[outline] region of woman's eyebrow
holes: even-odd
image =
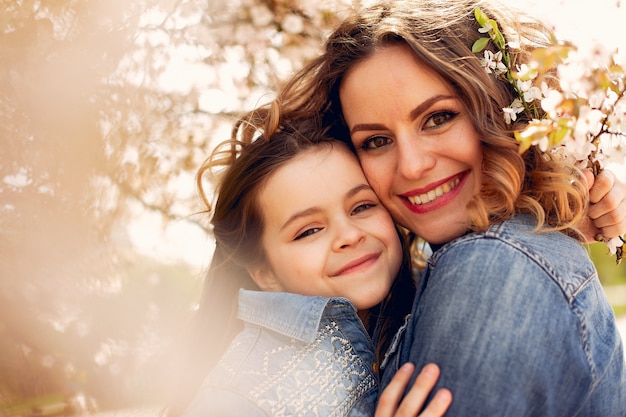
[[[456,96],[443,94],[439,94],[429,98],[420,104],[414,109],[409,113],[410,120],[416,119],[419,115],[423,113],[431,106],[435,103],[442,100],[456,99]],[[360,131],[377,130],[383,130],[387,128],[383,125],[378,123],[364,123],[360,124],[356,124],[350,131],[350,134]]]
[[[430,107],[435,103],[439,101],[446,100],[455,99],[456,97],[452,95],[442,94],[438,94],[428,99],[423,102],[410,112],[410,120],[414,120],[423,113]]]

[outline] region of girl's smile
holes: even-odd
[[[400,268],[402,257],[402,247],[393,221],[366,180],[357,159],[346,146],[338,142],[330,146],[322,146],[302,153],[285,164],[270,176],[258,195],[259,204],[264,226],[262,241],[265,257],[263,264],[251,269],[251,274],[261,289],[310,295],[347,298],[360,310],[366,310],[380,303],[387,295]]]
[[[367,269],[374,264],[378,259],[381,253],[372,253],[360,257],[348,263],[335,272],[332,272],[328,275],[331,277],[338,277],[343,275],[347,275],[352,273],[362,271]]]

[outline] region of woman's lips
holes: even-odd
[[[429,203],[449,192],[455,188],[460,183],[460,179],[457,177],[433,189],[432,189],[426,193],[421,194],[407,197],[410,202],[415,205],[419,205]]]
[[[435,183],[423,188],[411,191],[400,196],[408,208],[414,212],[419,213],[425,213],[439,208],[449,203],[460,191],[467,177],[469,170]]]

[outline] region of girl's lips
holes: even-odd
[[[412,211],[418,213],[425,213],[439,208],[449,203],[460,191],[468,175],[469,170],[464,172],[434,183],[424,188],[411,191],[400,196],[405,205]]]
[[[356,271],[364,269],[376,262],[380,255],[379,253],[375,253],[371,254],[368,254],[352,261],[345,265],[341,269],[329,275],[332,277],[336,277],[342,275],[348,274]]]

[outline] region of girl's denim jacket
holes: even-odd
[[[372,367],[374,362],[373,345],[352,304],[347,299],[304,296],[295,294],[239,290],[239,318],[244,321],[244,328],[235,338],[224,355],[206,379],[185,417],[230,416],[246,417],[263,416],[374,416],[377,393],[377,379]]]
[[[411,361],[420,369],[426,362],[435,362],[442,368],[438,386],[450,388],[454,400],[446,416],[472,416],[603,417],[626,416],[626,370],[622,344],[611,307],[606,298],[595,268],[582,244],[560,232],[534,233],[535,219],[528,215],[519,215],[482,233],[470,233],[439,248],[434,252],[420,282],[412,314],[405,327],[396,337],[386,361],[381,386],[383,390],[401,363]]]

